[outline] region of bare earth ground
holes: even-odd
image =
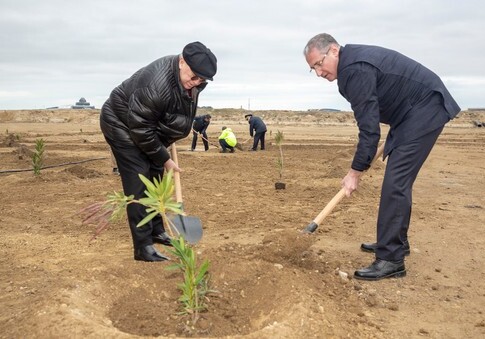
[[[187,325],[188,317],[179,314],[177,285],[182,278],[178,272],[165,270],[166,263],[134,262],[131,241],[126,220],[114,225],[93,242],[88,243],[94,227],[82,226],[77,211],[93,202],[103,200],[107,193],[120,190],[119,177],[112,175],[108,149],[98,128],[98,111],[60,110],[0,111],[0,170],[30,168],[30,156],[36,138],[46,139],[46,166],[102,157],[106,159],[45,169],[38,178],[30,172],[0,173],[0,338],[67,338],[202,337],[263,338],[481,338],[485,337],[485,175],[485,128],[474,127],[472,120],[485,121],[485,113],[463,112],[460,117],[447,126],[415,183],[413,213],[410,231],[411,254],[406,260],[408,277],[372,282],[352,280],[354,270],[370,263],[374,257],[359,250],[361,241],[375,241],[375,223],[384,164],[381,160],[364,176],[360,189],[350,198],[344,200],[311,236],[303,236],[300,232],[340,189],[340,180],[346,173],[354,152],[357,131],[351,113],[327,113],[261,112],[269,126],[268,144],[278,129],[284,132],[285,174],[286,190],[275,191],[277,147],[270,144],[265,152],[238,151],[234,154],[222,154],[213,146],[209,152],[188,152],[190,137],[178,143],[186,212],[201,218],[204,226],[204,238],[196,247],[200,259],[210,259],[211,287],[219,292],[210,295],[209,307],[194,328]],[[214,110],[209,136],[214,143],[222,125],[232,126],[241,142],[249,137],[242,110]]]

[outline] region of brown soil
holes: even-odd
[[[39,111],[0,111],[0,144],[1,170],[30,169],[30,157],[36,138],[46,140],[46,166],[104,157],[101,159],[46,169],[36,178],[31,171],[2,173],[0,204],[0,338],[101,338],[166,337],[325,338],[334,337],[371,338],[477,338],[485,336],[485,194],[485,128],[474,127],[473,120],[485,121],[484,112],[465,112],[446,127],[415,184],[413,214],[410,232],[411,254],[406,260],[408,277],[374,282],[364,282],[352,279],[353,271],[370,263],[374,257],[359,250],[360,242],[375,240],[375,223],[384,164],[381,160],[364,176],[360,188],[352,197],[341,202],[312,236],[300,233],[338,191],[351,161],[358,131],[350,113],[301,112],[261,112],[269,126],[268,144],[277,130],[285,132],[285,190],[275,190],[274,182],[279,181],[275,160],[279,153],[273,144],[264,152],[238,151],[234,154],[222,154],[213,146],[209,152],[187,152],[190,139],[178,143],[185,205],[188,214],[200,217],[204,226],[204,237],[196,247],[199,258],[210,260],[211,288],[218,291],[209,295],[208,309],[193,327],[188,316],[180,314],[177,285],[182,278],[179,272],[166,270],[167,263],[134,262],[131,237],[125,220],[113,225],[95,241],[88,243],[95,226],[82,226],[77,211],[91,203],[103,200],[107,193],[120,190],[119,177],[112,175],[108,149],[98,128],[98,111],[59,110]],[[241,110],[214,110],[209,138],[215,142],[222,125],[233,127],[240,141],[249,139]]]

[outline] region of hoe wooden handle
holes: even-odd
[[[176,171],[174,171],[174,181],[176,197],[176,201],[179,203],[183,203],[182,193],[180,177],[180,172]],[[171,144],[171,157],[177,166],[178,168],[178,159],[175,142]]]
[[[207,141],[209,144],[217,148],[219,148],[219,146],[211,142],[200,133],[199,134],[203,140]],[[193,129],[192,128],[193,133],[199,133]]]
[[[343,187],[331,200],[325,207],[317,216],[313,221],[316,225],[320,225],[323,220],[330,214],[335,207],[345,196],[345,190]],[[378,158],[383,154],[385,142],[381,146],[379,146],[373,159],[369,168],[370,169]]]
[[[345,196],[345,190],[343,187],[330,201],[324,208],[317,216],[313,221],[315,224],[320,225],[323,221],[332,211],[336,206]]]

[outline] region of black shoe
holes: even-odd
[[[362,251],[367,252],[375,253],[375,251],[377,247],[377,243],[362,243],[360,248],[361,248]],[[408,242],[405,242],[404,247],[404,254],[405,256],[409,256],[410,254],[410,247]]]
[[[234,153],[235,151],[235,149],[233,147],[230,151],[230,153]]]
[[[395,261],[388,261],[380,259],[376,259],[369,267],[363,268],[354,272],[354,278],[364,280],[369,280],[373,281],[393,277],[402,277],[406,276],[406,272],[404,262],[404,260],[393,262]]]
[[[134,258],[135,260],[151,262],[160,261],[165,261],[170,259],[156,250],[153,245],[147,245],[134,251]]]
[[[171,240],[172,238],[165,232],[162,233],[158,235],[152,235],[152,240],[154,243],[158,243],[167,246],[171,246],[172,248]]]

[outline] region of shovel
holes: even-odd
[[[191,244],[196,244],[202,237],[203,232],[201,220],[197,217],[190,216],[186,216],[184,212],[184,215],[175,215],[171,220],[178,234],[182,235],[187,242]],[[181,189],[180,174],[178,171],[174,171],[174,179],[175,185],[176,201],[181,204],[182,210],[184,210],[183,205],[182,193]],[[178,167],[178,159],[177,155],[176,146],[174,142],[171,146],[171,157],[174,162]]]
[[[313,233],[319,226],[323,221],[332,211],[335,207],[345,196],[345,190],[343,187],[331,200],[325,207],[317,216],[303,231],[303,233]],[[372,166],[379,157],[383,154],[384,148],[385,143],[383,143],[377,150],[373,160],[372,161],[370,166]]]
[[[217,148],[219,148],[219,146],[211,142],[201,134],[199,132],[199,136],[200,135],[202,139],[206,141],[211,145]],[[194,132],[192,133],[198,133],[198,132],[195,131],[195,130],[191,130]]]
[[[247,139],[241,143],[238,142],[235,147],[239,150],[244,150],[243,147],[243,145],[247,142],[252,139],[252,137]]]

